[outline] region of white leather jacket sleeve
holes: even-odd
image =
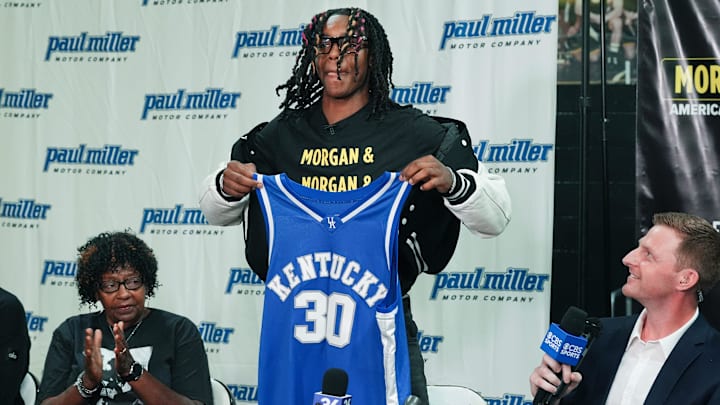
[[[511,218],[511,201],[504,180],[501,176],[489,174],[481,163],[477,172],[467,169],[460,169],[457,173],[468,174],[473,178],[476,184],[475,192],[464,202],[456,205],[451,204],[445,199],[445,206],[474,234],[488,238],[496,236],[503,232]],[[209,175],[204,179],[199,201],[200,208],[208,221],[211,225],[227,226],[242,224],[244,219],[244,210],[248,207],[249,197],[247,196],[238,201],[227,201],[219,192],[216,180],[225,167],[224,162],[219,169]]]
[[[503,232],[510,221],[512,211],[510,197],[504,180],[501,176],[490,174],[480,162],[477,172],[469,169],[458,169],[457,173],[470,175],[474,179],[476,186],[475,192],[465,201],[456,205],[450,204],[445,198],[445,205],[472,233],[487,238],[496,236]]]
[[[248,207],[249,199],[248,195],[237,201],[228,201],[220,194],[216,180],[225,168],[227,163],[222,163],[219,169],[212,173],[204,179],[199,199],[199,205],[208,222],[212,225],[228,226],[241,224],[244,219],[243,211]]]

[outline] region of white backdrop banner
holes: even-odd
[[[527,378],[540,359],[539,345],[549,322],[553,200],[557,33],[557,2],[546,0],[368,1],[190,0],[0,0],[0,241],[3,263],[0,267],[0,284],[23,300],[32,341],[31,371],[40,376],[53,330],[68,316],[98,309],[80,306],[74,280],[76,248],[101,231],[133,230],[157,252],[161,286],[147,305],[179,313],[196,322],[206,344],[212,375],[228,384],[239,403],[256,403],[257,350],[264,287],[245,262],[242,228],[209,226],[198,206],[201,180],[229,156],[232,142],[260,122],[272,119],[279,111],[275,87],[286,80],[298,54],[301,30],[314,14],[328,8],[355,5],[375,14],[386,29],[395,56],[393,99],[435,115],[457,118],[467,123],[479,162],[505,178],[513,201],[513,221],[497,239],[482,239],[463,231],[456,254],[445,271],[438,276],[422,275],[411,292],[429,384],[463,385],[481,393],[490,404],[518,405],[531,403]]]

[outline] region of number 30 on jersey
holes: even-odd
[[[347,346],[350,342],[353,325],[356,303],[349,295],[335,292],[328,295],[321,291],[315,290],[307,290],[297,294],[294,301],[295,308],[305,310],[305,319],[307,324],[295,326],[294,336],[300,343],[319,343],[325,341],[332,346],[340,348]],[[332,405],[344,405],[342,404],[328,404]]]

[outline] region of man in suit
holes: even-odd
[[[29,353],[31,344],[27,327],[24,307],[17,297],[4,289],[0,288],[0,404],[7,405],[18,405],[24,403],[19,393],[21,383],[28,371],[29,365]]]
[[[531,391],[534,397],[539,388],[553,394],[562,380],[569,385],[559,404],[720,404],[720,374],[717,370],[720,359],[720,335],[699,313],[698,302],[702,300],[703,291],[709,291],[720,277],[720,234],[704,219],[684,213],[662,213],[654,215],[652,228],[639,241],[638,246],[623,258],[623,264],[628,267],[629,275],[622,291],[625,296],[633,298],[643,305],[644,309],[639,315],[602,319],[602,333],[595,340],[577,371],[544,355],[541,363],[530,376]]]

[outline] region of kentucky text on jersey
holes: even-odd
[[[190,93],[186,93],[186,89],[179,89],[176,93],[158,94],[146,94],[142,115],[141,119],[145,120],[149,111],[154,110],[174,110],[233,109],[237,107],[237,99],[242,95],[238,92],[223,92],[223,88],[207,88],[204,92]]]
[[[134,159],[138,154],[139,150],[123,149],[121,145],[106,145],[101,148],[87,148],[85,144],[81,144],[76,148],[48,147],[43,171],[47,171],[51,163],[70,164],[81,164],[98,165],[121,166],[127,165],[130,166],[134,165]]]
[[[397,103],[402,104],[411,104],[415,105],[422,104],[431,104],[446,103],[446,97],[452,86],[433,86],[433,82],[414,82],[412,86],[405,87],[399,86],[393,87],[390,98]]]
[[[35,315],[29,310],[26,314],[26,321],[29,332],[40,332],[44,331],[44,326],[48,319],[48,317],[44,317]]]
[[[377,302],[387,296],[388,288],[369,270],[365,269],[360,277],[356,277],[360,272],[362,267],[360,263],[333,252],[318,252],[296,257],[297,269],[294,263],[288,263],[282,270],[285,276],[282,280],[279,274],[267,282],[266,288],[272,291],[284,302],[294,288],[303,282],[320,278],[330,278],[334,280],[339,280],[345,285],[349,287],[363,299],[369,307],[373,307]],[[375,290],[371,293],[371,288]]]
[[[174,208],[147,208],[143,210],[143,217],[140,229],[140,233],[144,233],[146,225],[207,225],[208,223],[200,208],[188,209],[183,209],[183,204],[176,204]]]
[[[263,286],[264,282],[253,272],[248,268],[230,268],[230,275],[227,286],[225,290],[225,294],[231,294],[232,288],[236,285]]]
[[[533,143],[531,139],[513,139],[509,144],[490,144],[488,140],[481,140],[478,144],[473,146],[474,151],[479,161],[484,162],[526,162],[547,161],[549,152],[553,149],[553,144],[547,143],[548,144]]]
[[[482,396],[488,405],[532,405],[534,399],[525,400],[524,395],[512,394],[506,394],[501,398],[494,398]]]
[[[480,20],[454,21],[444,22],[443,34],[439,49],[444,50],[448,39],[465,39],[485,37],[492,37],[546,33],[550,33],[553,22],[557,20],[557,15],[536,15],[534,11],[518,11],[511,17],[494,17],[491,15],[484,15]]]
[[[234,328],[225,328],[217,326],[217,324],[213,322],[208,322],[202,321],[198,327],[198,330],[202,338],[205,343],[219,343],[228,344],[230,334],[234,333]]]
[[[484,268],[478,268],[472,273],[462,273],[444,272],[437,274],[431,294],[430,299],[436,299],[440,290],[487,290],[506,291],[529,292],[537,291],[538,292],[544,291],[546,281],[548,281],[550,276],[546,274],[529,273],[528,269],[510,267],[506,272],[500,273],[494,273],[484,272]]]
[[[666,70],[673,67],[674,79],[669,81],[674,83],[672,99],[680,101],[695,100],[700,99],[704,101],[715,101],[720,100],[720,66],[717,62],[716,58],[711,58],[713,63],[709,63],[701,58],[693,58],[693,61],[683,60],[670,60],[671,64],[664,63]]]
[[[41,93],[34,89],[22,89],[18,92],[10,92],[0,88],[0,108],[27,109],[48,109],[49,100],[53,97],[53,93]]]
[[[21,199],[17,202],[4,202],[0,197],[0,217],[19,219],[46,219],[47,211],[51,208],[51,204],[42,204],[36,203],[34,199]]]
[[[272,26],[269,30],[245,31],[241,31],[237,32],[232,58],[237,58],[239,53],[242,48],[286,47],[296,47],[302,45],[302,32],[305,26],[300,24],[299,28],[284,29],[280,30],[278,26]]]
[[[49,60],[53,52],[66,52],[70,53],[79,52],[95,52],[102,53],[115,52],[113,53],[135,52],[136,43],[140,40],[140,36],[124,36],[122,32],[108,32],[104,35],[93,36],[83,32],[77,36],[53,36],[49,37],[45,60]]]
[[[41,284],[45,284],[46,280],[48,276],[52,276],[72,278],[74,279],[77,269],[77,263],[73,261],[65,261],[45,260],[43,267],[43,272],[41,280]]]

